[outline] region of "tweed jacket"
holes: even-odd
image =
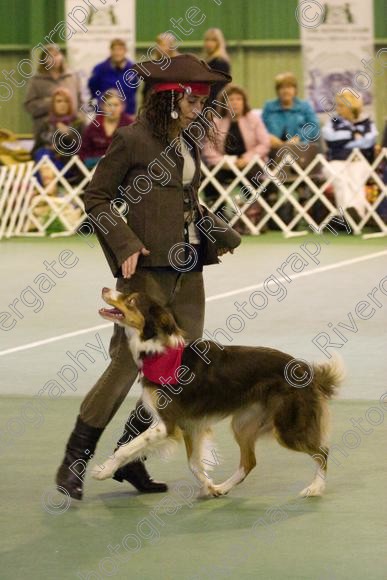
[[[184,160],[176,146],[166,146],[154,136],[147,121],[142,117],[129,126],[119,128],[114,135],[113,140],[105,156],[99,163],[84,196],[85,207],[114,276],[121,276],[121,265],[131,255],[144,247],[150,251],[150,256],[139,255],[138,267],[160,267],[171,266],[169,254],[174,245],[184,243],[184,210],[182,177]],[[200,155],[198,146],[187,137],[186,142],[193,148],[196,170],[191,186],[191,193],[199,212],[203,219],[203,228],[210,231],[201,237],[203,248],[203,265],[218,263],[217,248],[236,248],[242,242],[239,234],[199,203],[197,194],[200,182]],[[125,201],[128,209],[124,219],[118,216],[116,206],[119,200]]]

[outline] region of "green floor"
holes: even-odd
[[[0,332],[0,387],[1,539],[0,580],[95,578],[184,580],[258,578],[265,580],[299,579],[318,580],[385,578],[386,502],[385,450],[386,431],[379,398],[386,392],[387,358],[385,352],[387,320],[387,294],[378,294],[382,304],[368,321],[355,316],[355,307],[387,274],[386,239],[363,240],[346,234],[335,238],[300,237],[286,240],[280,235],[273,233],[245,239],[234,256],[225,256],[221,265],[205,269],[207,302],[205,328],[210,332],[223,327],[229,315],[236,312],[235,301],[247,301],[252,289],[277,272],[277,268],[307,241],[322,243],[317,265],[311,259],[302,276],[293,275],[282,301],[270,296],[267,307],[255,319],[247,321],[244,330],[233,337],[233,344],[274,346],[310,361],[326,360],[311,340],[319,333],[340,322],[349,325],[349,312],[356,318],[357,332],[344,331],[349,341],[338,351],[348,372],[337,401],[332,402],[333,420],[332,442],[345,451],[335,455],[340,466],[331,461],[327,492],[323,499],[297,500],[297,493],[311,480],[313,468],[308,457],[284,450],[270,440],[258,444],[259,465],[244,483],[226,497],[207,501],[185,500],[179,492],[193,494],[195,483],[188,471],[182,448],[169,464],[153,458],[148,464],[153,476],[170,482],[170,495],[142,496],[114,481],[97,482],[88,478],[85,501],[61,508],[52,480],[83,397],[107,365],[103,354],[94,353],[94,362],[78,373],[75,393],[68,387],[58,400],[45,399],[46,407],[42,415],[26,415],[22,408],[69,362],[68,355],[99,339],[107,350],[111,331],[109,324],[97,331],[88,330],[103,323],[96,311],[101,305],[100,288],[115,284],[95,240],[92,248],[79,238],[3,240],[0,245],[1,266],[7,274],[0,289],[0,312],[5,312],[27,286],[36,290],[35,276],[45,271],[44,260],[51,262],[64,250],[71,250],[79,262],[42,297],[45,305],[39,312],[19,303],[22,315],[11,332]],[[225,422],[216,429],[223,462],[216,469],[214,478],[218,483],[230,475],[238,462],[237,449]],[[108,456],[140,389],[135,387],[106,431],[98,449],[98,460]],[[350,418],[363,418],[362,426],[374,431],[367,436],[355,428],[361,440],[357,446]],[[376,422],[381,417],[379,426],[369,427],[367,417]]]
[[[335,452],[336,464],[331,462],[326,495],[322,498],[299,500],[296,494],[311,480],[312,466],[309,457],[285,450],[269,439],[258,444],[259,464],[246,481],[224,498],[205,500],[190,499],[196,485],[188,471],[182,448],[168,464],[154,458],[147,463],[154,477],[165,479],[170,485],[169,495],[139,495],[127,485],[112,481],[100,482],[87,478],[85,501],[72,503],[62,514],[57,501],[63,497],[53,491],[52,481],[69,428],[78,409],[78,399],[67,398],[59,401],[48,402],[42,426],[27,427],[25,433],[3,452],[2,463],[6,468],[1,479],[2,510],[1,580],[95,578],[113,577],[122,580],[130,578],[173,580],[240,578],[333,580],[338,579],[385,579],[386,563],[385,451],[386,429],[384,424],[375,427],[372,433],[360,436],[357,448],[351,449],[343,444],[342,435],[351,428],[350,418],[364,417],[369,406],[379,406],[375,401],[338,401],[332,404],[334,426],[332,440],[345,453]],[[216,429],[222,463],[213,473],[218,482],[231,473],[238,460],[238,454],[227,425],[223,424]],[[103,460],[110,451],[115,430],[120,428],[127,409],[122,408],[101,440],[97,459]],[[15,408],[24,403],[23,399],[0,398],[1,414],[4,420],[14,416]],[[170,498],[163,508],[159,504],[166,497]],[[122,544],[127,534],[127,551]],[[345,440],[352,446],[354,441],[346,436]]]

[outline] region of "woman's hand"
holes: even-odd
[[[136,252],[127,258],[121,265],[123,277],[129,279],[135,272],[137,265],[138,259],[140,255],[148,256],[150,253],[150,251],[143,247],[140,251]]]
[[[56,128],[63,133],[68,133],[69,131],[69,126],[61,122],[57,122],[56,124]]]
[[[245,168],[248,163],[249,162],[245,159],[241,157],[236,160],[235,164],[237,167],[237,168],[241,170]]]
[[[284,143],[283,141],[274,135],[272,135],[271,133],[270,138],[271,147],[274,149],[281,148]]]

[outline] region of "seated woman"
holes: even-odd
[[[48,157],[58,170],[62,170],[69,161],[71,157],[77,153],[79,149],[83,124],[81,117],[76,112],[73,99],[71,93],[67,88],[59,87],[52,93],[48,119],[41,124],[36,135],[36,140],[31,155],[34,160],[38,163],[44,156]],[[41,165],[37,174],[37,178],[40,184],[47,188],[47,194],[51,196],[49,185],[50,181],[54,182],[56,176],[54,168],[48,162]],[[67,181],[73,182],[79,179],[77,168],[72,167],[63,174]]]
[[[69,90],[60,86],[52,94],[48,120],[43,123],[37,135],[35,143],[32,152],[33,159],[37,162],[45,155],[48,156],[58,169],[62,169],[69,159],[72,154],[76,154],[78,147],[83,125],[81,118],[77,115],[74,104],[73,99]]]
[[[134,120],[133,117],[125,112],[125,104],[120,97],[119,92],[115,89],[110,89],[102,95],[103,102],[102,106],[103,114],[98,114],[94,120],[85,129],[82,136],[82,145],[78,155],[89,169],[93,168],[104,155],[112,141],[113,135],[117,128],[131,124]]]
[[[365,185],[370,167],[367,162],[372,163],[374,158],[374,150],[378,133],[374,123],[369,117],[362,115],[363,102],[361,96],[356,94],[351,89],[347,89],[336,95],[336,117],[329,120],[322,130],[322,134],[328,148],[327,155],[329,162],[329,168],[326,172],[328,178],[334,176],[333,185],[336,205],[344,209],[351,209],[352,216],[356,219],[365,215],[366,209]],[[347,160],[354,148],[358,148],[367,160],[361,159],[353,160],[348,167]]]
[[[270,147],[270,137],[258,113],[250,109],[246,92],[241,87],[234,85],[229,85],[225,90],[234,113],[232,118],[228,109],[219,107],[218,113],[222,118],[214,116],[213,120],[216,131],[215,142],[206,141],[203,150],[203,160],[212,169],[226,154],[241,171],[255,155],[266,160]],[[231,181],[235,178],[235,174],[230,168],[226,157],[223,165],[216,175],[216,179],[223,184]],[[220,195],[213,185],[209,184],[206,188],[206,202],[213,203]],[[248,173],[247,177],[256,175],[258,169],[256,165]],[[226,105],[224,97],[218,96],[218,100]]]
[[[297,97],[297,81],[295,76],[291,73],[283,73],[275,77],[275,87],[278,98],[266,102],[263,109],[262,118],[268,131],[269,131],[271,140],[271,148],[275,150],[280,148],[286,143],[308,142],[306,135],[309,135],[314,142],[318,138],[319,132],[319,122],[316,115],[311,106],[308,102]],[[308,125],[308,129],[304,130],[306,125]]]

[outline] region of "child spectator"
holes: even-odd
[[[82,144],[79,155],[89,169],[95,166],[98,162],[105,154],[112,140],[114,131],[119,127],[131,124],[133,121],[133,117],[125,113],[125,105],[122,100],[118,91],[113,88],[103,94],[103,104],[102,106],[103,114],[99,114],[90,125],[86,127],[82,136]]]
[[[336,204],[339,208],[356,210],[351,212],[354,218],[364,217],[366,210],[365,185],[369,170],[369,165],[365,160],[359,159],[352,161],[349,168],[346,161],[352,152],[354,148],[358,148],[370,164],[374,159],[374,150],[378,133],[374,123],[370,118],[362,115],[363,102],[361,96],[356,95],[349,88],[336,95],[336,105],[337,117],[329,120],[322,130],[322,134],[328,147],[327,156],[329,162],[328,177],[334,176],[333,185]]]

